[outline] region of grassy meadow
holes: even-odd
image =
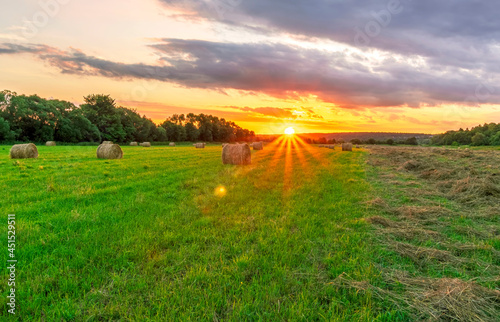
[[[198,321],[256,320],[411,321],[416,319],[493,321],[500,315],[500,226],[498,208],[500,197],[500,151],[433,151],[429,148],[402,148],[356,149],[351,153],[321,148],[293,139],[282,138],[264,147],[264,151],[252,151],[252,166],[221,165],[221,146],[210,145],[203,149],[196,149],[191,145],[140,147],[123,147],[124,158],[120,160],[98,160],[95,156],[96,147],[74,146],[38,147],[39,158],[35,160],[11,160],[8,155],[10,146],[0,146],[0,186],[2,190],[0,235],[7,236],[7,214],[16,213],[16,253],[18,261],[16,288],[17,313],[14,319],[7,313],[8,275],[4,269],[0,276],[0,318],[24,321],[154,321],[175,320]],[[7,247],[1,253],[2,263],[7,262]]]

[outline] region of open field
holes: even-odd
[[[399,321],[425,319],[494,321],[500,312],[500,226],[498,208],[500,197],[500,151],[469,151],[390,147],[344,152],[307,145],[297,140],[283,138],[266,146],[263,151],[252,151],[252,166],[222,166],[219,145],[197,150],[190,146],[141,148],[123,146],[124,160],[96,160],[94,147],[39,147],[40,158],[36,160],[9,160],[7,146],[0,146],[0,186],[4,194],[0,205],[2,219],[15,212],[18,263],[17,298],[19,320],[77,321],[140,320],[364,320]],[[2,316],[6,317],[7,273],[3,269],[0,280]],[[7,235],[6,219],[0,230],[2,237]],[[7,258],[6,249],[0,253],[3,264]]]

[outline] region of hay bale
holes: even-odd
[[[230,143],[224,143],[223,142],[222,147],[224,147]]]
[[[120,159],[124,156],[122,150],[118,144],[101,144],[97,149],[97,158],[102,159]]]
[[[38,158],[38,152],[36,147],[37,146],[32,143],[28,143],[30,144],[21,144],[15,145],[11,148],[10,153],[10,158],[13,159],[21,159],[34,158]]]
[[[54,141],[47,141],[46,144],[46,146],[56,146],[56,142]]]
[[[360,146],[358,145],[356,145],[356,149],[360,149]]]
[[[254,142],[252,146],[253,146],[253,150],[263,150],[263,142]]]
[[[173,142],[170,142],[169,145],[170,147],[174,147],[177,145]]]
[[[102,144],[115,144],[111,141],[103,141]]]
[[[228,144],[223,147],[222,154],[222,163],[224,164],[243,165],[247,165],[251,164],[251,152],[250,148],[248,144],[244,143],[245,144]]]
[[[333,149],[335,149],[335,145],[328,145],[327,148],[335,150]]]
[[[132,142],[131,141],[130,146],[138,146],[138,142]]]
[[[149,142],[144,142],[140,144],[140,146],[145,147],[151,147],[151,143]]]
[[[196,143],[195,146],[197,149],[204,149],[205,147],[205,143]]]
[[[353,147],[352,143],[343,143],[342,146],[342,151],[348,151],[352,152],[352,147]]]

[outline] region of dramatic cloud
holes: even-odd
[[[374,0],[370,1],[356,0],[272,0],[160,0],[168,9],[182,11],[186,17],[194,19],[206,19],[234,26],[288,33],[297,36],[322,38],[357,46],[367,46],[409,55],[415,54],[439,58],[445,54],[452,58],[441,61],[451,63],[479,57],[482,54],[497,51],[496,45],[500,39],[500,3],[492,1],[444,0],[439,1],[427,0]]]
[[[390,106],[407,106],[414,107],[452,103],[462,104],[468,99],[470,104],[485,103],[500,103],[500,92],[497,87],[485,85],[481,74],[475,74],[465,69],[451,67],[440,70],[422,62],[417,68],[407,60],[397,59],[390,55],[380,57],[374,62],[368,57],[352,51],[339,51],[333,52],[281,44],[245,44],[223,43],[195,40],[165,39],[161,43],[150,46],[161,55],[158,65],[134,64],[125,64],[91,56],[77,50],[63,52],[54,48],[38,45],[15,46],[11,44],[0,45],[0,53],[24,52],[36,54],[64,73],[99,76],[115,78],[148,79],[175,83],[190,88],[198,88],[222,91],[229,89],[234,89],[267,94],[278,98],[298,100],[302,97],[313,95],[324,101],[346,108],[356,108]]]

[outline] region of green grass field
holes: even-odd
[[[197,150],[190,146],[141,148],[123,146],[123,160],[97,160],[94,147],[40,147],[38,160],[10,160],[8,146],[0,146],[0,186],[2,190],[0,235],[7,237],[7,214],[16,214],[16,254],[17,258],[16,297],[17,311],[15,319],[7,313],[8,273],[3,269],[0,281],[0,317],[29,321],[99,321],[120,320],[143,321],[182,320],[298,320],[401,321],[433,316],[419,310],[405,295],[412,291],[402,282],[411,277],[479,279],[477,286],[493,291],[493,298],[482,304],[499,313],[500,296],[495,299],[495,291],[500,285],[494,278],[500,263],[496,252],[500,251],[499,239],[495,236],[473,239],[470,243],[490,245],[475,254],[473,249],[466,252],[474,261],[465,270],[431,261],[421,263],[390,247],[395,245],[371,218],[378,216],[398,220],[388,208],[379,208],[374,200],[384,200],[404,204],[406,191],[392,181],[409,182],[405,176],[389,181],[381,179],[381,167],[370,163],[376,156],[364,149],[349,153],[290,142],[265,147],[265,151],[252,151],[252,166],[222,166],[220,145]],[[457,219],[451,226],[437,225],[425,228],[466,243],[453,225],[469,227]],[[500,229],[499,218],[487,217],[487,210],[475,230]],[[444,247],[441,240],[431,238],[419,242],[427,247]],[[451,211],[459,212],[455,205],[438,196],[435,201]],[[3,241],[2,264],[8,260],[7,244]],[[395,281],[394,272],[404,271],[409,275]]]

